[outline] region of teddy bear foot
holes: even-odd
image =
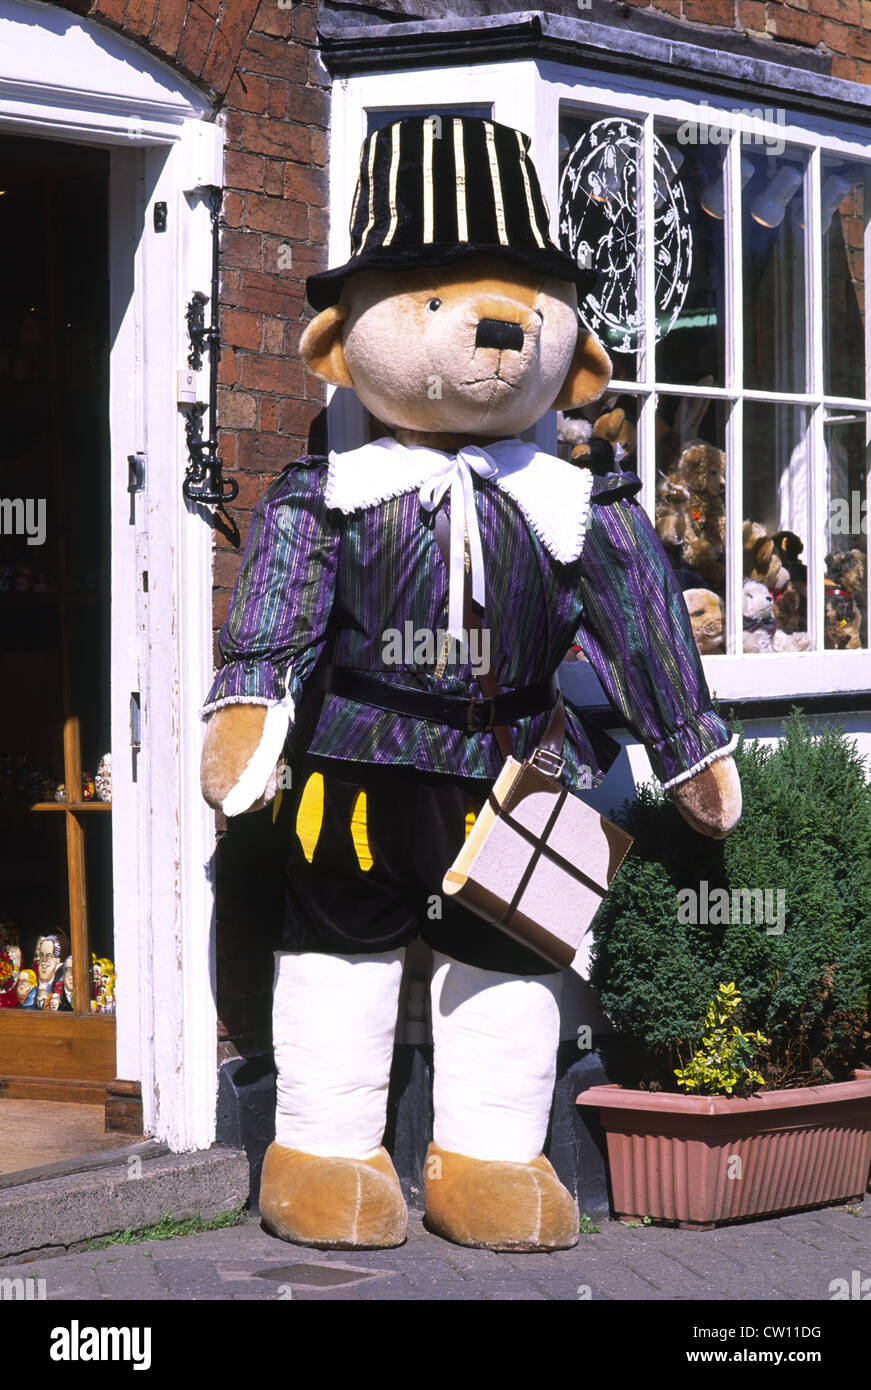
[[[276,1236],[294,1243],[328,1249],[376,1249],[401,1245],[406,1237],[407,1211],[393,1163],[383,1146],[371,1159],[316,1156],[272,1143],[266,1152],[261,1181],[260,1208],[263,1221]]]
[[[577,1204],[560,1181],[548,1160],[541,1154],[528,1163],[478,1160],[429,1145],[425,1168],[425,1214],[428,1227],[434,1232],[458,1244],[497,1251],[538,1252],[570,1248],[577,1244],[579,1236],[579,1216]]]

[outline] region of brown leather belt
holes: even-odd
[[[327,692],[382,709],[450,727],[469,734],[491,732],[496,727],[550,711],[559,697],[559,684],[555,674],[534,684],[489,698],[461,697],[425,691],[389,683],[351,668],[327,666],[323,673],[322,688]]]

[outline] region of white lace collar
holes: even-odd
[[[585,534],[593,477],[592,473],[539,450],[535,445],[513,438],[474,448],[476,453],[485,455],[498,472],[491,482],[510,495],[537,536],[556,560],[567,564],[580,557]],[[452,455],[423,446],[405,446],[388,436],[351,451],[330,453],[325,499],[327,505],[348,514],[417,490],[434,475],[441,472]]]

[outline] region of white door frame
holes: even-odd
[[[205,513],[184,503],[180,490],[187,459],[182,415],[177,408],[176,370],[187,363],[185,308],[194,290],[210,295],[211,227],[204,189],[222,183],[223,135],[201,93],[135,44],[100,26],[34,0],[0,0],[0,132],[110,146],[110,419],[112,498],[112,699],[114,908],[117,979],[117,1076],[142,1083],[144,1129],[177,1151],[208,1147],[215,1135],[216,1032],[213,863],[215,820],[200,796],[198,766],[203,731],[197,714],[212,672],[212,533]],[[142,715],[135,781],[130,728],[130,696],[139,691]],[[129,493],[128,455],[145,454],[145,489]],[[155,230],[153,205],[167,203],[167,231]]]

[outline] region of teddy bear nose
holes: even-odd
[[[476,334],[475,347],[500,349],[522,351],[524,340],[523,330],[518,322],[488,318],[484,318],[479,321]]]

